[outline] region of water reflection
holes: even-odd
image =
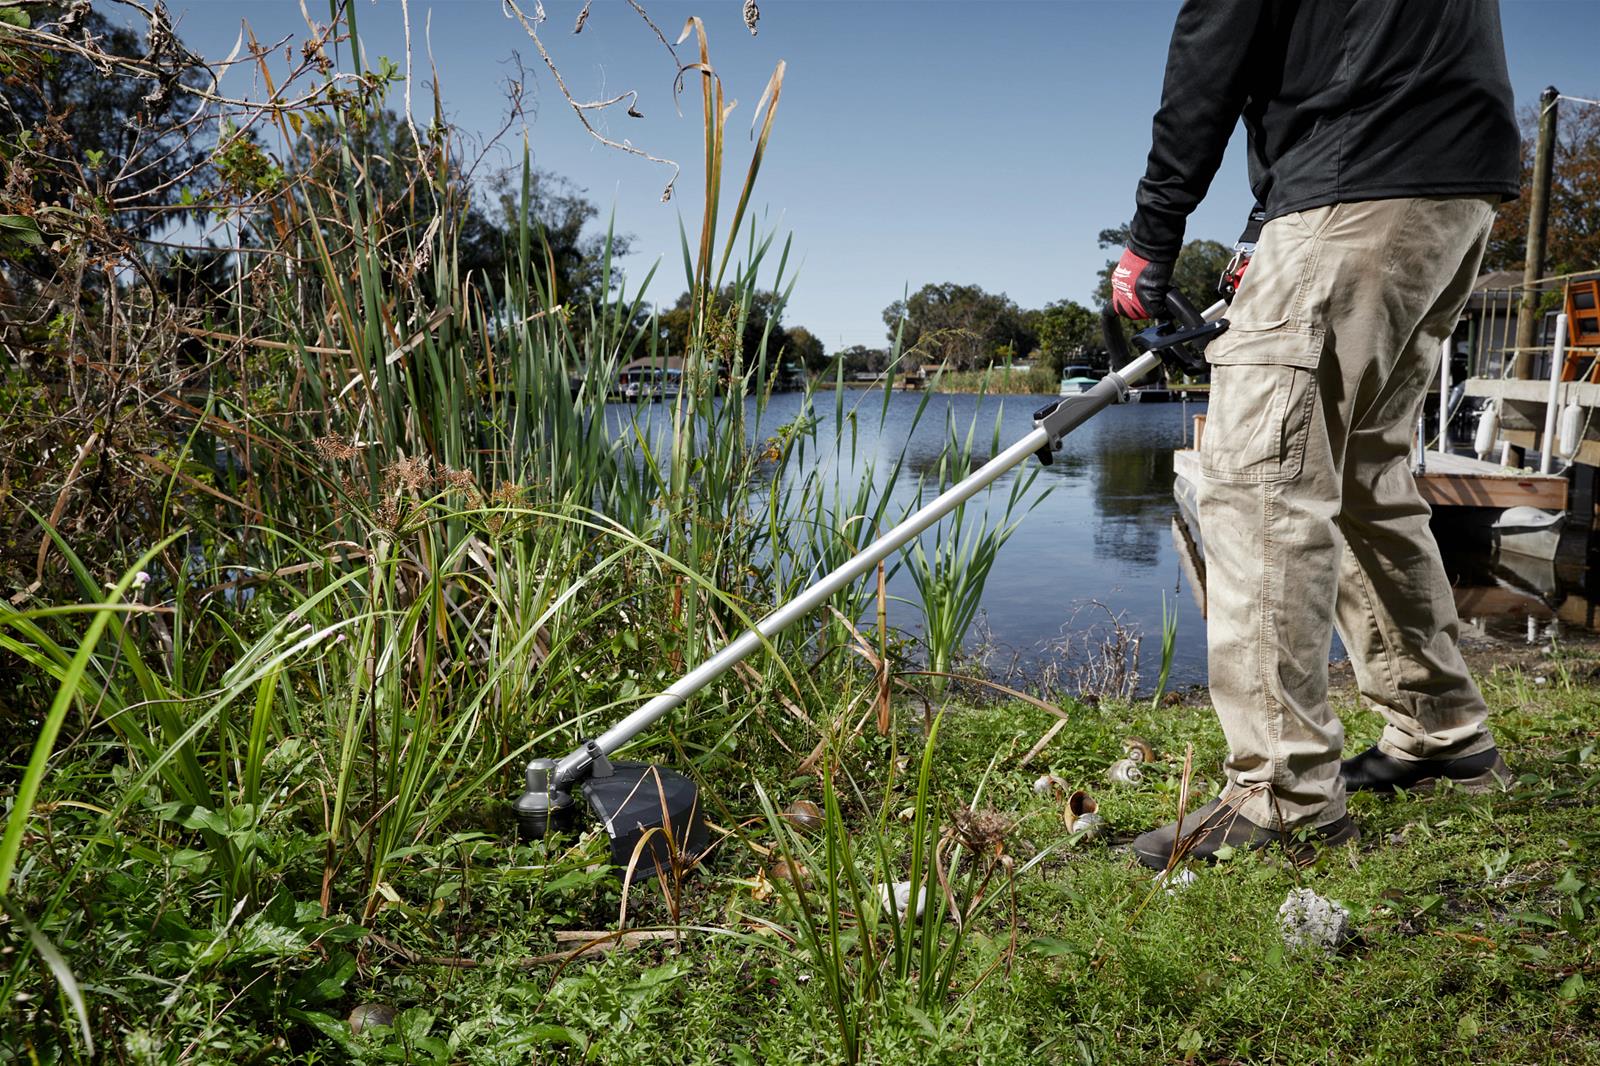
[[[1178,683],[1203,681],[1205,666],[1203,622],[1168,543],[1168,525],[1174,512],[1172,451],[1183,444],[1188,416],[1204,407],[1177,405],[1125,405],[1108,409],[1067,438],[1049,468],[1030,463],[999,479],[982,500],[997,514],[1019,476],[1032,476],[1031,511],[996,558],[982,601],[984,623],[998,663],[1017,662],[1027,669],[1053,656],[1069,625],[1081,628],[1086,618],[1105,619],[1105,611],[1084,612],[1086,605],[1102,603],[1127,626],[1148,635],[1157,650],[1163,598],[1179,612],[1179,638],[1172,679]],[[998,446],[1006,446],[1032,429],[1032,413],[1045,401],[1036,397],[932,396],[917,418],[922,396],[895,393],[884,411],[879,398],[852,392],[844,398],[846,411],[859,403],[860,447],[855,454],[832,447],[836,422],[832,396],[820,400],[818,436],[824,447],[811,458],[819,467],[837,466],[846,486],[869,459],[884,471],[904,451],[906,475],[894,497],[901,510],[938,492],[939,465],[952,435],[964,442],[970,429],[974,466],[990,457]],[[903,571],[890,584],[893,623],[913,632],[918,629],[915,589]],[[766,418],[774,424],[793,418],[799,396],[776,396]],[[1146,672],[1153,675],[1159,663],[1146,661]]]
[[[1539,643],[1558,638],[1564,630],[1593,631],[1600,627],[1600,572],[1580,559],[1541,560],[1508,552],[1496,555],[1457,553],[1444,557],[1454,587],[1456,606],[1467,634],[1503,640]]]

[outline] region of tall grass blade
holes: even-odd
[[[84,997],[71,968],[49,939],[38,928],[6,895],[0,893],[0,907],[14,918],[27,934],[34,949],[45,962],[71,1006],[78,1024],[87,1057],[92,1060],[94,1056],[94,1041]]]
[[[8,894],[25,830],[40,789],[64,719],[73,701],[77,698],[101,637],[112,620],[115,607],[133,585],[140,571],[180,535],[175,533],[142,554],[103,599],[68,666],[42,723],[6,822],[5,834],[0,839],[0,897]],[[0,613],[0,625],[6,624],[7,616]]]

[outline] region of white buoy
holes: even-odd
[[[1584,428],[1584,412],[1578,404],[1569,404],[1561,411],[1556,438],[1556,453],[1565,460],[1571,460],[1576,456],[1581,445]]]
[[[1492,405],[1483,411],[1479,418],[1474,441],[1474,452],[1480,460],[1487,460],[1492,453],[1499,434],[1499,416],[1497,407]]]

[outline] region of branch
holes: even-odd
[[[531,20],[521,9],[515,0],[502,0],[503,9],[508,9],[517,19],[532,40],[563,95],[588,133],[605,145],[659,164],[672,167],[673,175],[664,188],[661,198],[662,203],[670,200],[682,166],[673,161],[655,156],[636,147],[626,141],[618,142],[603,135],[593,126],[585,112],[591,110],[601,110],[626,100],[631,100],[626,113],[631,117],[643,117],[632,104],[637,101],[637,91],[631,90],[611,99],[581,103],[570,92],[560,72],[538,34],[536,26],[545,19],[542,4],[536,0],[535,14]]]

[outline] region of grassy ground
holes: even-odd
[[[920,1005],[911,984],[886,981],[856,1021],[866,1062],[1600,1062],[1600,936],[1589,913],[1600,904],[1599,656],[1566,653],[1499,664],[1480,673],[1501,744],[1520,778],[1505,794],[1354,799],[1363,840],[1299,871],[1267,857],[1241,855],[1168,893],[1117,846],[1135,832],[1174,816],[1184,745],[1194,744],[1197,775],[1215,782],[1224,747],[1212,714],[1202,703],[1073,707],[1071,721],[1030,768],[1017,765],[1050,720],[1027,704],[954,707],[943,718],[929,787],[945,812],[972,800],[1011,823],[1002,847],[1018,862],[1054,848],[1016,881],[1016,954],[1001,875],[989,890],[1000,901],[969,929],[949,993]],[[716,782],[717,798],[749,831],[691,877],[679,900],[689,933],[681,952],[658,943],[566,965],[526,961],[554,949],[557,928],[615,928],[621,897],[615,880],[602,871],[519,872],[494,841],[462,839],[412,865],[349,964],[328,1003],[283,1014],[281,1031],[245,1033],[228,1024],[237,1007],[198,962],[185,1001],[196,1015],[180,1026],[169,1008],[147,1039],[160,1046],[185,1029],[226,1057],[364,1061],[829,1063],[841,1059],[841,1027],[827,1005],[827,966],[762,928],[797,929],[797,916],[759,872],[772,867],[751,848],[774,843],[747,778],[733,772]],[[893,737],[862,739],[841,762],[841,817],[859,841],[872,835],[878,810],[896,855],[910,834],[893,814],[913,800],[921,711],[903,708]],[[1287,892],[1298,885],[1342,901],[1353,912],[1356,937],[1333,956],[1283,948],[1275,915]],[[1035,795],[1030,785],[1043,767],[1098,794],[1110,830],[1101,839],[1073,842],[1060,827],[1059,801]],[[1146,736],[1158,755],[1140,786],[1109,787],[1102,775],[1129,733]],[[353,1038],[340,1018],[359,1001],[399,1009],[396,1025]],[[1381,722],[1347,693],[1338,701],[1353,752],[1376,738]],[[630,926],[667,922],[662,892],[649,884],[630,893]],[[756,770],[776,804],[820,796],[815,778],[778,779]],[[886,795],[880,783],[907,750],[911,757]],[[304,983],[317,969],[302,961],[289,981]],[[862,946],[845,935],[845,963]]]

